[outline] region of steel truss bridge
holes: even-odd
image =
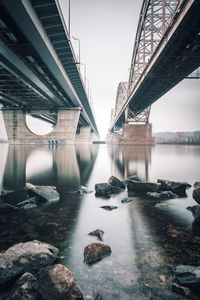
[[[63,16],[58,0],[0,0],[0,102],[6,108],[16,109],[21,108],[28,113],[32,110],[50,109],[52,114],[44,113],[32,115],[54,124],[56,123],[56,110],[60,109],[81,107],[81,112],[78,126],[91,126],[91,130],[98,136],[98,132],[94,117],[80,72]]]
[[[150,110],[150,106],[163,95],[185,78],[200,78],[200,72],[194,72],[200,65],[200,0],[144,0],[142,6],[139,19],[132,58],[128,85],[124,92],[125,96],[125,100],[121,104],[116,103],[115,110],[112,115],[110,130],[113,131],[117,128],[121,128],[125,121],[130,120],[138,122],[143,121],[148,121]]]

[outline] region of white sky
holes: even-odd
[[[129,71],[133,49],[139,14],[143,0],[71,0],[71,35],[80,39],[81,62],[86,65],[87,73],[87,77],[89,81],[89,87],[95,111],[97,125],[102,139],[105,138],[109,128],[111,109],[115,104],[116,93],[119,82],[124,81],[128,81]],[[200,79],[198,80],[185,80],[156,102],[152,107],[150,121],[153,123],[153,132],[168,131],[191,131],[200,130],[200,119],[199,115],[200,109]],[[59,0],[62,5],[67,25],[68,23],[68,0]],[[72,39],[72,44],[78,57],[78,42]],[[84,68],[82,65],[81,69],[84,78]]]

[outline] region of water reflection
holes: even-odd
[[[108,300],[117,299],[129,300],[136,299],[183,299],[183,297],[175,294],[171,291],[172,275],[171,266],[178,264],[200,264],[199,252],[200,240],[198,236],[192,234],[192,225],[196,229],[191,213],[185,207],[194,205],[192,198],[192,188],[187,192],[189,197],[163,201],[164,207],[156,207],[154,201],[141,196],[136,196],[132,202],[122,204],[121,199],[127,196],[127,191],[113,195],[108,199],[96,197],[94,193],[81,195],[76,192],[79,185],[85,185],[94,190],[95,183],[107,181],[110,176],[114,175],[122,179],[135,174],[147,180],[154,181],[158,178],[163,178],[193,183],[199,180],[199,147],[178,146],[132,147],[109,147],[102,145],[98,152],[98,147],[91,145],[75,145],[77,146],[45,147],[9,147],[6,166],[1,168],[1,172],[5,169],[3,180],[4,188],[23,187],[27,181],[37,184],[51,184],[57,186],[61,196],[61,201],[29,211],[19,211],[12,215],[1,215],[0,224],[0,246],[3,251],[16,242],[37,239],[53,244],[60,249],[59,261],[70,269],[73,273],[85,299],[94,299],[99,292],[103,298]],[[86,245],[92,242],[97,242],[96,238],[88,235],[88,233],[98,228],[104,230],[104,243],[111,246],[112,252],[110,256],[91,266],[83,263],[83,250]],[[118,207],[115,211],[108,212],[99,207],[103,205],[113,205]],[[196,230],[196,234],[200,233]]]
[[[149,178],[149,166],[151,162],[151,152],[152,147],[150,146],[119,146],[115,145],[117,146],[109,146],[109,151],[112,161],[112,166],[111,166],[113,174],[121,178],[126,178],[133,175],[136,175],[141,177],[147,181]]]
[[[5,172],[3,166],[1,170],[3,181],[2,185],[4,190],[14,190],[21,189],[25,187],[26,182],[30,182],[37,185],[55,185],[58,189],[67,191],[77,189],[81,183],[83,185],[86,183],[94,165],[98,149],[98,147],[92,147],[92,145],[84,145],[81,147],[71,145],[67,146],[51,147],[47,148],[39,146],[38,147],[32,146],[15,146],[9,145],[3,153],[4,161],[1,165],[2,167],[5,163]],[[6,153],[7,151],[7,158],[5,159]]]

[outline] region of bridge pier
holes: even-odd
[[[2,109],[3,117],[7,134],[9,144],[47,144],[51,141],[56,141],[60,144],[73,144],[75,139],[76,131],[79,119],[80,113],[80,108],[71,108],[69,109],[58,109],[57,114],[57,124],[53,128],[52,132],[48,134],[44,135],[37,135],[30,131],[26,123],[26,112],[20,109]],[[45,113],[51,114],[53,112],[49,110],[45,110]],[[37,110],[37,114],[44,113],[44,109],[43,111]],[[30,110],[28,113],[31,114]]]
[[[91,128],[91,126],[81,126],[80,128],[80,132],[76,134],[75,141],[75,143],[89,143]]]
[[[154,139],[152,136],[152,128],[151,124],[148,123],[144,124],[137,124],[125,123],[122,128],[122,134],[115,132],[110,135],[107,142],[111,144],[131,145],[154,145],[155,143]]]

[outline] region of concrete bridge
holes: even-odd
[[[155,144],[151,132],[151,125],[149,121],[150,108],[152,104],[200,66],[200,4],[199,0],[144,0],[142,6],[136,36],[131,64],[130,70],[129,81],[124,83],[120,83],[118,88],[115,108],[112,112],[110,128],[110,133],[108,136],[108,142],[114,144]]]
[[[91,142],[97,139],[98,135],[98,131],[94,117],[80,72],[80,66],[76,59],[60,6],[58,0],[0,0],[0,102],[3,106],[2,110],[9,143],[13,144],[48,143],[49,140],[64,144],[74,143]],[[26,113],[54,124],[53,131],[49,134],[45,136],[38,136],[32,133],[27,127],[25,118]]]

